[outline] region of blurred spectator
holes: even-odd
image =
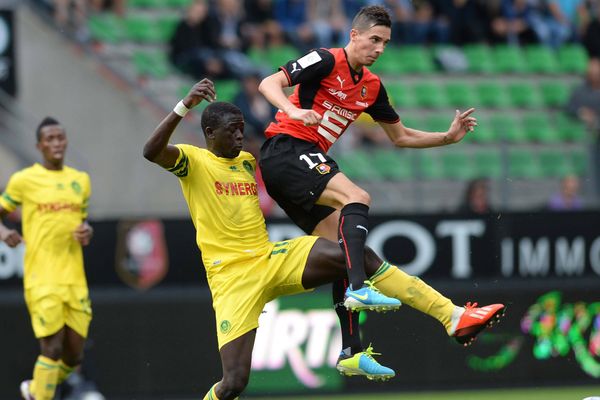
[[[187,73],[197,78],[208,76],[213,79],[224,77],[226,75],[226,71],[224,63],[213,49],[217,47],[217,43],[216,30],[213,22],[208,18],[209,10],[207,0],[195,0],[188,8],[184,17],[178,24],[170,41],[170,58],[172,63],[183,72]]]
[[[282,28],[278,21],[275,20],[272,0],[245,0],[244,5],[246,17],[244,27],[246,34],[250,41],[250,47],[260,49],[281,46],[285,40]]]
[[[549,200],[548,205],[547,204],[549,210],[558,211],[571,211],[582,210],[584,207],[584,203],[579,193],[580,187],[580,183],[578,177],[571,175],[565,177],[561,180],[560,191],[552,196]]]
[[[582,41],[590,57],[595,58],[600,58],[600,0],[586,0],[583,6],[579,10],[579,18],[581,21],[580,26]]]
[[[457,210],[458,213],[465,214],[470,214],[485,215],[493,212],[489,198],[489,183],[487,179],[479,178],[470,181],[467,185],[462,203]]]
[[[278,0],[275,4],[275,16],[281,25],[288,40],[304,54],[317,46],[317,38],[308,20],[307,8],[305,0]]]
[[[256,71],[256,68],[248,57],[243,52],[248,48],[251,38],[247,35],[243,35],[242,28],[245,24],[242,5],[238,0],[216,0],[214,12],[210,13],[209,19],[214,23],[213,27],[217,40],[217,50],[220,58],[224,61],[227,72],[227,77],[232,78],[241,78]]]
[[[320,0],[307,0],[307,4],[308,8],[307,12],[309,22],[315,33],[318,47],[330,48],[335,44],[345,42],[348,38],[344,37],[349,30],[350,24],[342,8],[342,0],[336,0],[324,1]]]
[[[584,122],[589,129],[595,132],[600,132],[600,59],[594,58],[589,60],[585,81],[573,91],[567,104],[567,112],[573,116]]]
[[[258,88],[262,78],[259,74],[249,74],[243,78],[241,91],[234,98],[233,103],[238,106],[244,115],[245,125],[245,134],[247,139],[258,141],[260,145],[265,140],[264,131],[267,125],[271,122],[274,117],[276,112],[275,108],[271,105],[259,91]]]
[[[436,10],[440,10],[439,7],[435,7],[430,0],[385,0],[384,5],[390,9],[393,17],[393,24],[392,28],[393,42],[409,44],[444,43],[448,41],[448,22],[446,18],[439,16]]]
[[[530,24],[539,42],[555,49],[572,38],[575,30],[574,25],[569,19],[577,8],[577,3],[582,0],[529,0],[531,7],[531,11],[528,18]]]
[[[98,13],[106,11],[111,11],[115,14],[122,17],[125,15],[126,7],[126,0],[90,0],[90,7],[92,12]]]
[[[493,19],[492,24],[492,33],[494,41],[503,41],[514,45],[534,43],[536,42],[535,34],[528,22],[533,10],[528,0],[502,0],[500,8],[500,15]]]
[[[486,23],[488,22],[485,17],[485,10],[477,0],[437,0],[436,2],[440,13],[444,15],[448,21],[450,42],[456,45],[463,45],[469,43],[475,43],[484,42],[486,38]]]
[[[87,29],[87,12],[88,0],[54,0],[53,7],[53,13],[54,21],[61,31],[70,32],[74,33],[76,39],[82,42],[87,40],[89,37],[89,33]]]

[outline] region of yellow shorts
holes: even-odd
[[[283,295],[295,294],[308,291],[302,286],[302,276],[309,253],[318,237],[314,236],[303,236],[289,241],[274,242],[266,252],[249,261],[228,264],[221,270],[209,277],[209,285],[211,290],[216,319],[218,342],[219,348],[229,342],[258,327],[258,319],[266,304],[270,301]]]
[[[25,299],[31,319],[33,329],[36,338],[43,338],[54,334],[66,325],[86,339],[90,322],[92,318],[91,302],[89,298],[88,288],[84,286],[62,285],[53,285],[51,286],[37,286],[29,288],[25,290]]]

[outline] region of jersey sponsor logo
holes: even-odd
[[[292,74],[296,72],[301,71],[301,68],[297,68],[297,62],[293,62],[292,65],[292,71],[290,73]]]
[[[117,244],[115,270],[122,281],[134,288],[142,290],[148,289],[162,281],[168,270],[168,252],[162,222],[157,220],[146,220],[144,221],[123,221],[119,223],[117,230]]]
[[[258,192],[256,183],[242,182],[223,182],[215,181],[215,191],[217,195],[236,196],[256,196]]]
[[[357,119],[357,114],[344,108],[334,104],[326,100],[322,103],[324,107],[333,112],[343,117],[353,121]]]
[[[343,88],[343,84],[345,80],[346,79],[342,79],[338,74],[336,78],[340,84],[340,88]]]
[[[319,173],[323,175],[327,174],[331,172],[331,168],[329,165],[322,163],[316,167],[316,169]]]
[[[347,98],[347,94],[342,91],[343,90],[337,90],[329,87],[328,92],[334,96],[338,97],[340,100],[344,100]]]
[[[354,103],[358,106],[368,108],[369,106],[370,105],[366,102],[357,101]]]
[[[316,52],[318,51],[312,51],[306,55],[297,60],[297,61],[301,68],[305,68],[318,62],[322,60],[321,56]]]
[[[363,85],[361,89],[361,90],[360,94],[363,99],[367,96],[367,87]]]
[[[80,204],[70,203],[65,203],[53,202],[51,203],[42,203],[38,204],[37,208],[39,212],[46,213],[66,211],[77,212],[81,212],[82,208]]]

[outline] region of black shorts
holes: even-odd
[[[312,233],[318,223],[336,210],[332,207],[315,204],[325,189],[327,184],[332,177],[340,171],[337,163],[315,144],[284,134],[280,134],[268,139],[261,148],[259,163],[263,179],[269,194],[287,214],[295,224],[308,234]]]

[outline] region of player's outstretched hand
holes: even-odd
[[[313,126],[317,125],[321,122],[322,118],[320,114],[315,111],[310,109],[306,109],[294,108],[288,112],[288,115],[291,119],[301,121],[306,126]]]
[[[9,247],[13,248],[15,247],[23,241],[21,235],[15,230],[9,229],[5,229],[7,230],[0,231],[0,241],[2,241],[6,243]]]
[[[209,102],[213,102],[216,98],[216,94],[213,82],[206,78],[204,78],[193,86],[183,100],[183,102],[188,109],[190,109],[196,106],[203,100],[205,100]]]
[[[73,234],[76,240],[83,246],[87,246],[90,242],[93,235],[93,228],[85,221],[77,227]]]
[[[459,142],[468,132],[472,132],[477,124],[477,119],[470,115],[476,110],[473,108],[471,108],[462,113],[458,109],[447,133],[448,142],[453,143]]]

